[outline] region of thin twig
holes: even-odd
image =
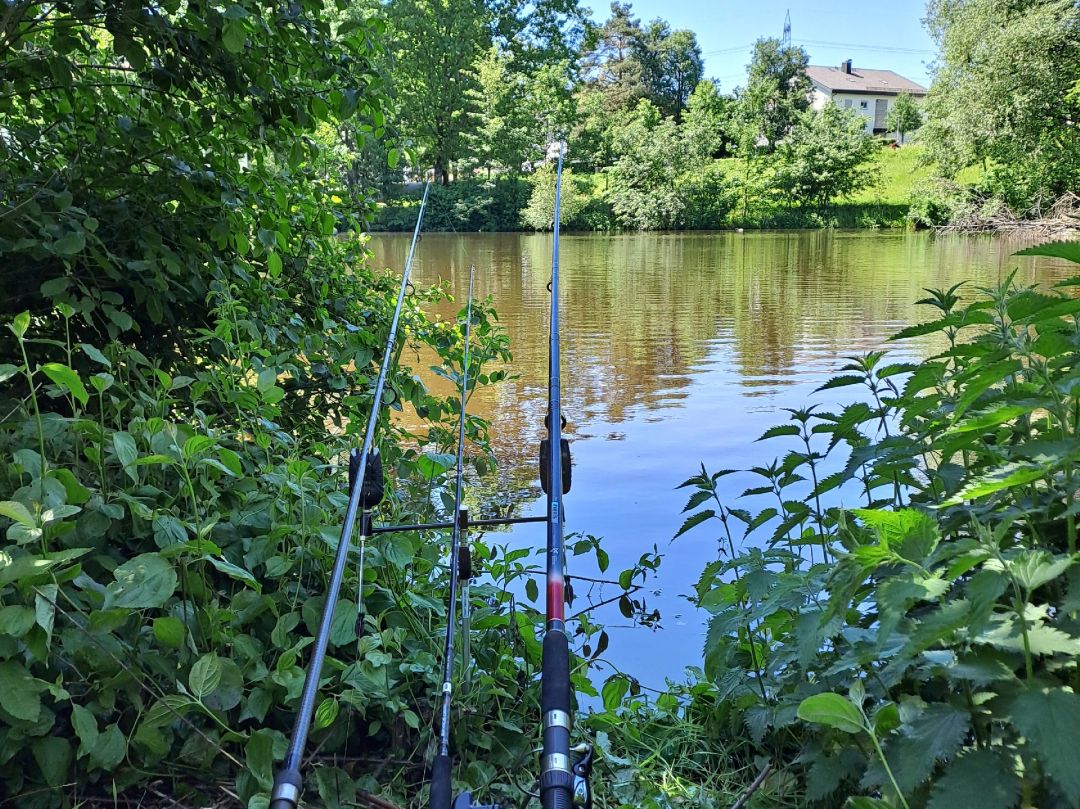
[[[773,769],[773,763],[769,762],[742,794],[731,809],[743,809],[747,802],[754,793],[764,782]]]

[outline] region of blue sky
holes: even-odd
[[[695,31],[705,59],[706,76],[720,80],[722,90],[726,92],[743,83],[752,43],[761,36],[781,36],[786,12],[791,12],[793,43],[806,49],[813,65],[839,65],[844,59],[851,58],[856,67],[890,69],[926,86],[929,81],[927,63],[934,59],[934,43],[921,24],[925,9],[923,0],[755,0],[737,3],[704,0],[632,0],[633,15],[644,22],[661,16],[675,28],[686,28]],[[594,20],[602,23],[610,14],[610,0],[583,0],[583,5],[592,10]]]

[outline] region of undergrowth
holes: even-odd
[[[966,303],[957,287],[935,292],[921,302],[935,311],[935,320],[900,331],[895,340],[930,334],[942,337],[947,349],[921,364],[887,363],[882,352],[855,358],[821,389],[858,388],[859,399],[835,411],[808,405],[761,437],[786,443],[783,457],[747,471],[761,481],[744,491],[745,507],[725,503],[720,491],[728,471],[703,471],[682,484],[693,489],[681,533],[709,524],[719,532],[720,557],[706,567],[696,587],[695,602],[711,614],[704,652],[704,675],[730,713],[730,733],[747,735],[777,769],[776,783],[764,782],[762,796],[781,790],[780,773],[795,779],[804,804],[865,809],[1064,807],[1080,804],[1080,777],[1070,754],[1080,743],[1080,569],[1077,565],[1077,459],[1080,453],[1080,301],[1068,293],[1080,280],[1065,281],[1048,291],[1018,286],[1011,277]],[[1080,261],[1077,244],[1059,244],[1028,251]]]

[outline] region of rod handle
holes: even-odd
[[[432,766],[432,777],[430,793],[430,809],[451,809],[451,776],[450,759],[448,755],[435,755]]]
[[[297,809],[302,787],[302,778],[298,769],[285,767],[277,772],[274,782],[269,803],[269,809]]]

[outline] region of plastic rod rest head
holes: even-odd
[[[487,804],[481,805],[472,803],[471,793],[465,792],[458,795],[455,799],[452,805],[452,809],[501,809],[500,804]]]

